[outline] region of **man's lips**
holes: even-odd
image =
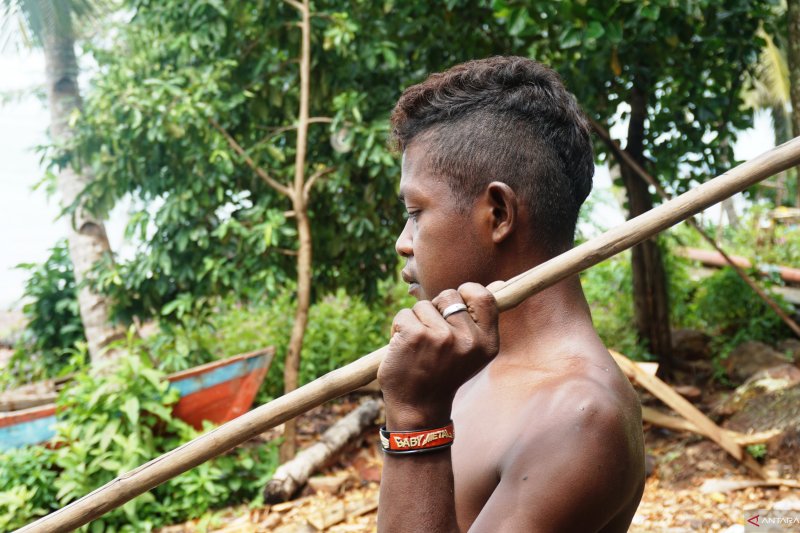
[[[401,271],[401,276],[404,281],[409,284],[408,290],[409,294],[413,294],[419,287],[419,283],[418,282],[413,275],[405,271]]]

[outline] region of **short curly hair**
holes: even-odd
[[[430,76],[423,82],[405,89],[392,113],[391,120],[393,141],[403,151],[416,139],[427,143],[429,169],[447,180],[461,207],[468,208],[491,181],[500,181],[510,186],[529,206],[536,241],[550,254],[554,255],[572,247],[579,209],[591,190],[594,171],[594,158],[588,122],[572,94],[568,92],[558,74],[540,63],[523,57],[493,57],[467,62]]]

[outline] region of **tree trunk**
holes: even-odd
[[[297,223],[299,243],[298,259],[297,298],[295,316],[284,368],[284,393],[294,391],[298,387],[300,363],[300,359],[310,306],[311,294],[311,280],[312,250],[310,225],[305,208],[299,209],[295,208]],[[284,427],[283,441],[280,451],[281,462],[287,461],[294,457],[296,449],[296,420],[289,420]]]
[[[658,356],[660,374],[667,375],[671,373],[673,364],[666,274],[658,242],[653,237],[632,248],[632,269],[635,322],[638,336],[646,345],[649,351]],[[629,124],[626,152],[643,167],[645,163],[643,154],[644,144],[644,129],[647,107],[647,94],[640,88],[634,87],[631,94],[631,114]],[[620,162],[623,180],[627,194],[630,219],[650,210],[653,206],[648,185],[627,166]]]
[[[727,217],[728,221],[732,228],[737,229],[740,227],[740,223],[738,215],[736,211],[734,203],[732,198],[727,198],[721,202],[721,207]]]
[[[93,265],[105,255],[110,253],[110,247],[103,222],[80,205],[72,216],[68,238],[70,255],[78,288],[79,309],[92,362],[114,357],[113,353],[103,350],[110,342],[124,335],[124,330],[110,322],[110,302],[108,298],[91,290],[85,281]],[[46,80],[51,118],[50,130],[54,142],[64,144],[74,135],[69,123],[69,119],[73,112],[81,108],[81,100],[77,81],[78,67],[74,49],[74,41],[70,27],[67,23],[65,29],[45,28],[43,38],[46,67]],[[70,164],[59,171],[57,182],[63,207],[72,205],[92,178],[85,172],[77,172]]]
[[[312,474],[318,471],[338,455],[347,444],[360,435],[373,424],[380,413],[382,405],[382,401],[375,399],[368,399],[360,404],[357,408],[328,428],[317,442],[302,451],[292,460],[282,464],[276,471],[264,490],[265,501],[269,503],[275,503],[287,501],[302,487],[306,484]]]
[[[724,212],[728,220],[729,225],[734,229],[738,229],[740,226],[740,221],[734,205],[733,197],[729,197],[721,202],[721,211]],[[730,170],[730,161],[727,155],[729,146],[729,138],[725,137],[721,142],[720,147],[720,163],[722,164],[724,171]]]
[[[790,95],[792,107],[792,128],[794,136],[800,135],[800,0],[787,0],[788,51],[787,55],[789,71],[790,89]],[[800,169],[796,169],[796,191],[795,206],[800,208]]]
[[[303,0],[299,7],[302,17],[301,27],[302,35],[300,66],[300,104],[298,118],[294,182],[292,200],[297,223],[299,246],[297,261],[297,272],[298,278],[296,312],[284,369],[284,388],[285,394],[297,389],[300,364],[300,358],[310,305],[312,270],[312,246],[310,222],[308,216],[308,203],[305,196],[305,171],[307,148],[307,136],[309,120],[310,78],[310,9],[308,0]],[[296,422],[293,418],[284,425],[284,440],[280,449],[280,461],[285,462],[294,457],[296,450]]]

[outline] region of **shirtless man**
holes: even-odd
[[[597,336],[577,275],[536,295],[499,317],[492,295],[484,286],[495,280],[506,280],[572,247],[578,210],[590,191],[594,168],[589,129],[585,118],[555,72],[531,60],[514,57],[497,57],[462,64],[405,90],[392,115],[394,137],[403,153],[400,195],[409,217],[396,245],[397,252],[407,260],[402,276],[419,302],[395,316],[389,352],[378,371],[386,408],[385,444],[414,431],[445,427],[426,440],[443,445],[410,453],[385,455],[378,519],[380,531],[451,532],[622,532],[627,530],[642,495],[644,479],[643,444],[640,406],[634,391]],[[396,440],[403,451],[416,450],[425,439]],[[447,424],[452,418],[455,437],[450,448]]]

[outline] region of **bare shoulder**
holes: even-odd
[[[561,449],[585,452],[573,455],[572,460],[597,461],[602,458],[606,465],[630,460],[641,445],[641,408],[637,397],[630,384],[609,356],[606,358],[576,358],[575,363],[565,365],[566,370],[530,396],[526,406],[519,415],[528,422],[510,450],[509,458],[530,452],[529,447],[546,448],[551,444]]]
[[[527,531],[562,530],[568,521],[575,531],[626,531],[641,496],[644,478],[644,456],[640,405],[630,385],[610,357],[578,356],[573,361],[565,360],[560,372],[533,393],[519,413],[519,428],[515,439],[511,441],[499,466],[500,483],[476,525],[489,524],[490,517],[496,520],[507,512],[516,516],[514,524],[526,524],[532,528]],[[502,502],[511,493],[532,503],[528,509],[536,512],[536,528],[531,521],[533,515],[508,508]],[[537,501],[547,501],[547,508],[538,508]]]

